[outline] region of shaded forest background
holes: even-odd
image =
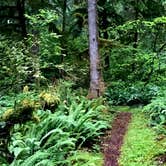
[[[89,73],[88,20],[87,2],[83,0],[37,0],[33,1],[27,0],[1,0],[0,5],[0,110],[1,117],[0,124],[0,152],[2,155],[0,162],[7,165],[27,165],[27,161],[30,166],[34,164],[40,163],[41,156],[44,156],[41,162],[54,165],[68,164],[76,160],[69,157],[75,149],[82,147],[91,146],[95,142],[102,131],[109,127],[106,122],[108,117],[103,115],[103,110],[107,110],[111,106],[119,105],[142,106],[149,118],[151,126],[157,126],[159,132],[166,134],[165,126],[166,122],[166,28],[166,0],[104,0],[98,1],[97,9],[98,13],[98,23],[100,58],[101,63],[100,67],[105,85],[105,93],[103,97],[90,101],[85,97],[88,93],[90,77]],[[59,149],[64,149],[60,153]],[[73,134],[73,125],[75,129]],[[55,140],[59,140],[58,144]],[[71,154],[67,153],[71,150]],[[50,157],[52,160],[48,161]]]

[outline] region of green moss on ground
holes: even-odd
[[[148,121],[145,117],[144,114],[137,110],[137,112],[134,108],[132,112],[133,113],[132,120],[128,127],[128,131],[124,139],[124,143],[121,149],[121,155],[119,161],[120,166],[154,166],[158,165],[154,158],[156,155],[164,153],[166,146],[163,142],[163,140],[159,142],[156,138],[157,137],[155,132],[152,128],[148,127]],[[123,111],[127,111],[127,110],[131,112],[132,111],[128,109],[130,108],[124,108]]]
[[[67,159],[70,160],[72,166],[102,166],[103,164],[103,159],[104,161],[102,153],[97,153],[80,150],[81,151],[78,151],[71,157]]]

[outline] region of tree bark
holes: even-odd
[[[134,6],[135,14],[135,20],[138,20],[139,16],[138,4],[139,4],[138,0],[136,0],[135,3],[135,8]],[[134,34],[134,42],[133,47],[136,48],[137,48],[138,43],[138,39],[139,35],[137,29],[136,30]]]
[[[25,37],[27,36],[26,23],[26,19],[24,15],[25,13],[25,0],[18,0],[17,3],[17,7],[19,15],[19,18],[20,24],[22,31],[22,36]]]
[[[99,57],[98,42],[98,38],[97,21],[97,1],[95,0],[88,0],[88,19],[89,37],[89,46],[90,64],[90,87],[88,97],[91,99],[96,98],[102,95],[103,88],[101,88],[105,86],[100,86],[103,85],[101,77],[100,64]]]
[[[63,10],[62,8],[63,16],[62,28],[62,32],[64,35],[66,28],[66,14],[67,4],[67,0],[64,0],[63,3]]]
[[[62,11],[62,33],[61,44],[63,49],[62,52],[61,59],[61,63],[63,63],[64,59],[64,55],[66,55],[67,54],[66,49],[66,19],[67,13],[66,15],[67,9],[67,0],[63,0]],[[62,70],[60,69],[61,76],[63,77],[64,75],[64,70]]]

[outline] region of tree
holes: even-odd
[[[97,8],[96,10],[97,5],[97,1],[95,0],[88,0],[88,19],[89,37],[89,46],[90,64],[90,86],[89,93],[88,97],[92,99],[92,98],[96,98],[100,96],[102,93],[103,89],[101,85],[103,85],[102,81],[101,80],[100,62],[99,57],[98,42],[98,38],[97,21]]]
[[[22,36],[25,37],[27,36],[26,24],[26,20],[24,14],[25,16],[25,0],[18,0],[17,3],[17,7],[19,18],[20,25],[22,30]]]

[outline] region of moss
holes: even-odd
[[[7,109],[2,115],[2,119],[3,121],[7,121],[13,113],[14,111],[14,110],[10,108],[11,109]]]
[[[85,151],[76,151],[76,153],[72,156],[67,159],[70,161],[70,162],[72,166],[102,166],[103,164],[103,157],[101,153],[97,153]]]
[[[5,111],[2,115],[2,121],[8,122],[9,123],[13,125],[19,123],[25,123],[27,121],[32,119],[33,117],[33,113],[36,108],[35,101],[32,100],[28,98],[25,98],[21,100],[15,105],[15,108],[10,108]]]
[[[60,102],[60,98],[58,97],[56,93],[43,91],[44,92],[41,92],[39,96],[41,100],[42,105],[44,110],[48,109],[52,111],[54,111],[56,107],[57,107]]]
[[[129,124],[128,131],[125,137],[123,147],[122,145],[121,151],[121,155],[119,160],[120,166],[155,166],[156,164],[154,160],[156,155],[162,153],[166,147],[163,147],[163,143],[162,145],[157,142],[156,138],[156,134],[154,130],[147,125],[148,123],[148,119],[145,118],[144,113],[143,115],[142,113],[138,111],[134,113],[133,114],[132,122]]]

